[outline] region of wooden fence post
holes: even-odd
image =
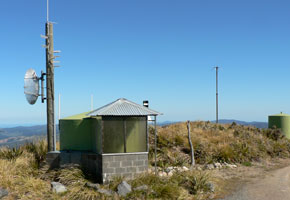
[[[194,150],[191,139],[190,132],[190,122],[188,119],[187,123],[188,135],[188,140],[190,145],[191,155],[191,166],[192,168],[195,164],[194,151]]]

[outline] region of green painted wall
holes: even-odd
[[[146,122],[146,117],[102,117],[104,126],[103,129],[103,138],[104,145],[103,153],[125,153],[124,143],[125,145],[125,125],[126,127],[126,153],[133,152],[146,152],[146,126],[147,120]]]
[[[268,117],[268,126],[269,128],[273,128],[275,125],[278,128],[280,128],[283,134],[289,139],[290,139],[290,115],[284,114],[280,114],[276,115],[272,115]]]
[[[145,117],[132,117],[126,119],[126,125],[127,129],[126,134],[126,142],[127,152],[146,152],[147,145],[146,144],[146,128],[147,118]]]
[[[126,152],[146,152],[146,146],[147,148],[146,139],[146,128],[147,124],[146,117],[101,117],[89,118],[85,115],[88,113],[81,113],[81,114],[62,119],[59,121],[60,127],[60,150],[69,150],[90,151],[98,153],[125,153],[125,143],[126,145]],[[125,139],[125,131],[126,133],[126,142]]]
[[[105,116],[102,117],[103,123],[103,153],[124,153],[124,135],[123,133],[124,129],[123,118],[121,117],[103,117]]]
[[[102,147],[102,143],[101,126],[102,124],[101,117],[91,118],[92,122],[91,127],[92,143],[92,151],[101,154]]]
[[[91,128],[92,120],[90,119],[72,119],[70,120],[61,120],[59,121],[60,127],[60,150],[77,150],[92,151],[92,139]]]

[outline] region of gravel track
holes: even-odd
[[[250,183],[246,183],[245,185],[240,187],[236,192],[225,198],[222,200],[290,200],[290,166],[288,166],[283,168],[275,170],[268,174],[263,178],[259,178]]]

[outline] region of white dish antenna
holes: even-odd
[[[35,104],[38,98],[39,94],[39,78],[38,78],[36,73],[34,69],[28,69],[25,74],[24,81],[24,92],[27,100],[29,104],[33,105],[34,104]]]

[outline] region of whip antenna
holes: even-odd
[[[47,0],[47,23],[49,20],[49,0]]]

